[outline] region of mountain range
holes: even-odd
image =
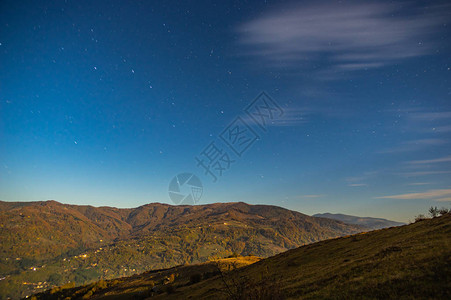
[[[251,255],[267,257],[304,245],[327,239],[343,236],[363,231],[364,227],[330,219],[312,217],[276,206],[260,205],[250,205],[242,202],[187,206],[173,206],[165,204],[153,203],[134,208],[121,209],[112,207],[98,207],[63,204],[55,201],[31,202],[0,202],[0,295],[4,298],[18,298],[69,282],[79,285],[98,280],[133,275],[152,269],[158,269],[203,262],[232,255]]]
[[[348,224],[353,224],[361,226],[369,230],[381,229],[390,227],[397,226],[405,225],[405,223],[398,222],[385,219],[381,218],[363,217],[342,214],[323,213],[319,214],[315,214],[313,217],[318,217],[332,219],[341,221]]]

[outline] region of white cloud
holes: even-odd
[[[450,120],[451,118],[451,113],[450,111],[446,111],[444,112],[427,112],[413,113],[409,115],[410,118],[415,120],[418,121],[426,121],[445,120]]]
[[[297,109],[298,108],[293,108],[289,109],[285,108],[283,116],[279,118],[276,118],[271,121],[270,121],[268,125],[273,126],[294,126],[302,124],[305,124],[307,121],[307,116],[308,112],[305,110],[301,108]]]
[[[451,132],[451,125],[446,125],[442,126],[437,126],[432,128],[431,130],[438,133],[444,133]]]
[[[361,176],[346,177],[345,180],[348,184],[348,186],[356,187],[361,186],[367,186],[368,184],[362,182],[367,181],[371,181],[373,177],[374,177],[379,175],[381,171],[379,170],[377,171],[369,171],[363,172]]]
[[[396,195],[377,197],[374,198],[383,199],[403,199],[407,200],[418,199],[432,199],[438,201],[448,201],[450,200],[446,200],[449,196],[451,200],[451,189],[437,189],[435,190],[430,190],[425,192],[417,193],[409,193]]]
[[[284,7],[280,10],[267,13],[256,19],[247,22],[239,26],[240,42],[246,49],[245,54],[256,56],[264,59],[270,64],[279,64],[284,67],[291,65],[297,68],[305,68],[314,66],[319,62],[326,62],[336,70],[358,70],[374,68],[398,62],[403,59],[432,54],[437,42],[433,38],[440,28],[449,18],[449,5],[436,6],[431,5],[426,9],[417,9],[405,2],[397,5],[390,3],[364,3],[353,1],[336,3],[324,2],[314,2],[310,4],[300,4]]]
[[[386,110],[391,116],[396,119],[397,128],[402,132],[415,132],[419,134],[423,134],[425,133],[434,135],[434,137],[440,136],[450,138],[444,134],[451,132],[451,111],[446,110],[447,107],[434,107],[438,110],[441,109],[442,111],[431,112],[429,107],[421,107],[415,106],[413,107],[402,107],[395,109],[390,109]],[[390,124],[390,129],[394,129],[392,124]]]
[[[432,183],[426,182],[417,182],[415,183],[409,183],[406,185],[413,186],[420,186],[425,185],[429,185]]]
[[[451,197],[447,197],[443,198],[435,199],[436,201],[441,202],[451,202]]]
[[[330,107],[308,106],[296,106],[286,107],[281,108],[283,109],[283,116],[276,116],[272,119],[266,118],[266,126],[297,126],[302,125],[309,122],[313,117],[338,118],[343,118],[351,116],[353,114],[349,111],[344,109],[335,109]],[[250,117],[246,115],[241,118],[249,125],[252,126],[257,126],[256,122]]]
[[[422,150],[429,147],[443,145],[449,143],[449,140],[445,139],[442,139],[433,138],[429,139],[422,139],[407,141],[403,142],[399,145],[390,149],[386,149],[378,152],[376,153],[385,154],[404,152],[408,152]]]
[[[283,107],[283,116],[274,116],[271,120],[269,117],[265,118],[265,127],[272,126],[297,126],[308,122],[308,115],[311,113],[307,109],[299,108],[291,108]],[[254,119],[247,115],[245,115],[240,118],[248,125],[251,126],[259,126]]]
[[[447,174],[451,173],[451,171],[417,171],[413,172],[408,172],[396,173],[399,175],[407,177],[412,177],[430,175]]]
[[[436,163],[451,162],[451,156],[445,156],[447,157],[436,158],[438,159],[421,160],[411,161],[407,163],[411,164],[429,164]]]

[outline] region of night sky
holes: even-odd
[[[306,213],[329,212],[378,217],[407,221],[432,206],[451,206],[451,6],[444,1],[390,1],[288,1],[191,1],[182,3],[167,1],[0,1],[0,201],[54,200],[65,203],[100,206],[133,207],[152,202],[173,203],[168,194],[168,186],[174,176],[181,173],[194,173],[202,182],[204,192],[197,204],[242,201],[253,204],[273,204]],[[223,165],[228,160],[225,170],[210,169],[216,179],[198,162],[205,153],[212,155],[211,144],[219,149]],[[241,148],[234,152],[225,141],[234,127],[239,125],[247,130],[248,138],[234,138]],[[248,111],[256,108],[265,111],[266,121],[263,127]],[[270,105],[266,111],[257,103]]]

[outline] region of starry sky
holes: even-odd
[[[197,204],[242,201],[253,204],[273,204],[309,214],[328,212],[387,218],[407,222],[430,206],[451,207],[451,6],[444,1],[337,1],[77,1],[0,1],[0,199],[6,201],[54,200],[65,203],[100,206],[133,207],[152,202],[173,204],[168,194],[168,184],[179,173],[193,173],[202,181],[203,193]],[[204,167],[202,157],[213,156],[214,149],[223,169]],[[232,151],[226,137],[233,139],[240,149]],[[252,118],[258,110],[262,119]],[[258,123],[266,117],[264,126]]]

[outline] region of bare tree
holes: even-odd
[[[431,206],[428,211],[431,217],[434,218],[438,216],[439,215],[439,211],[437,207],[433,207]]]
[[[442,207],[438,212],[438,214],[442,216],[449,213],[450,211],[450,210],[444,207]]]

